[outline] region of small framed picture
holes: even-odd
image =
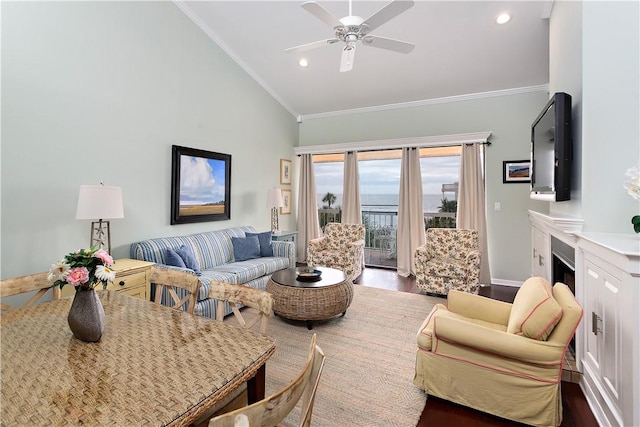
[[[283,206],[280,209],[280,214],[282,215],[291,214],[291,197],[292,193],[290,189],[282,189]]]
[[[280,162],[280,183],[283,184],[291,184],[291,166],[292,162],[289,160],[285,159],[281,159]]]
[[[512,161],[503,161],[503,183],[531,183],[531,164],[530,160],[514,160]]]

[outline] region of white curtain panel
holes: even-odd
[[[478,144],[465,144],[462,148],[462,153],[460,165],[460,173],[459,192],[457,208],[457,229],[472,229],[478,231],[479,243],[481,254],[480,274],[479,279],[480,284],[491,284],[491,276],[489,264],[486,218],[485,186],[484,173],[484,145]]]
[[[425,231],[423,207],[422,181],[419,158],[419,150],[415,148],[403,148],[402,153],[400,181],[397,240],[397,271],[400,276],[407,277],[411,274],[415,274],[415,268],[414,255],[417,248],[425,243]]]
[[[297,230],[297,251],[298,261],[302,262],[306,262],[307,258],[307,245],[308,241],[322,236],[319,224],[317,201],[315,179],[313,163],[313,158],[311,154],[301,154],[300,171],[300,181],[298,203]]]
[[[357,153],[356,151],[345,152],[344,169],[343,191],[342,212],[342,218],[340,222],[350,224],[362,224],[362,215],[360,195],[359,177]]]

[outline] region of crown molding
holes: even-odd
[[[437,98],[407,102],[360,108],[313,114],[305,115],[298,118],[299,122],[309,119],[315,119],[339,116],[353,114],[367,113],[406,108],[432,105],[472,100],[515,95],[542,91],[549,92],[549,84],[539,85],[499,90]]]
[[[270,95],[286,109],[294,118],[299,117],[287,103],[263,80],[259,77],[260,76],[235,54],[235,53],[217,34],[199,18],[195,12],[181,0],[172,0],[173,4],[179,9],[191,20],[234,61]]]

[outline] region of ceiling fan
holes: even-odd
[[[314,1],[309,1],[302,4],[303,8],[320,20],[335,30],[335,37],[286,49],[285,52],[290,53],[301,52],[336,43],[340,41],[345,43],[342,54],[340,68],[340,72],[350,71],[353,67],[356,45],[359,40],[365,45],[407,54],[413,50],[414,44],[394,39],[370,35],[370,32],[413,6],[415,0],[393,0],[366,19],[352,14],[352,2],[349,0],[349,15],[340,19],[337,18],[324,8]]]

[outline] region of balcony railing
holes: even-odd
[[[366,228],[365,241],[365,264],[371,266],[397,267],[397,255],[396,248],[398,216],[397,211],[387,210],[362,210],[362,221]],[[424,218],[425,230],[429,228],[456,228],[456,212],[424,212]],[[330,222],[341,222],[341,209],[318,209],[321,228]]]

